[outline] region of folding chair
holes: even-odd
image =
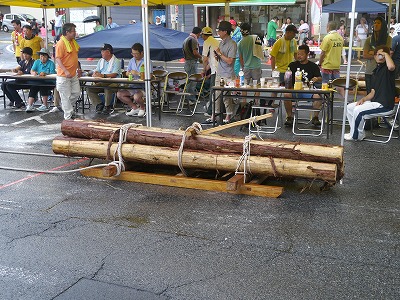
[[[292,133],[296,135],[311,136],[319,136],[322,134],[325,121],[325,110],[326,102],[322,99],[310,98],[308,99],[300,98],[296,100],[294,108],[293,122]],[[321,124],[319,129],[310,128],[306,128],[303,126],[299,126],[300,124],[299,112],[306,112],[311,114],[312,116],[314,112],[322,112],[321,120]],[[313,101],[322,101],[321,108],[313,108]],[[309,125],[311,122],[311,118],[304,124]]]
[[[349,81],[349,90],[354,90],[354,102],[357,101],[358,83],[358,81],[354,79],[350,78]],[[346,89],[346,78],[338,78],[332,81],[332,86],[333,88],[338,87]],[[337,100],[339,101],[334,101],[333,106],[333,108],[340,108],[344,109],[343,106],[343,101],[341,100]],[[342,119],[333,119],[332,122],[340,123],[341,124],[342,123]],[[342,104],[340,105],[336,105],[335,107],[335,102],[338,103]]]
[[[165,80],[164,85],[161,101],[161,112],[177,112],[178,106],[174,108],[171,107],[170,104],[173,103],[172,98],[176,96],[179,96],[180,100],[177,103],[179,104],[184,96],[178,94],[186,90],[186,85],[188,80],[188,76],[186,72],[170,72],[165,76]],[[170,81],[173,83],[170,85]],[[163,107],[166,106],[166,109]]]
[[[176,113],[185,116],[192,116],[195,114],[197,106],[200,101],[201,96],[203,91],[203,87],[206,79],[206,77],[199,73],[197,73],[189,76],[188,80],[187,78],[187,83],[183,92],[176,94],[184,97],[181,97],[177,108]],[[200,83],[200,89],[195,91],[194,93],[190,93],[186,91],[188,84],[192,82],[197,84]],[[189,112],[188,114],[181,114],[184,109],[185,104],[187,104],[187,108]],[[186,97],[188,97],[192,96],[196,97],[195,103],[191,103],[191,101]],[[190,108],[193,106],[193,109]]]
[[[249,134],[253,133],[257,134],[259,138],[261,138],[261,134],[273,134],[280,128],[282,127],[278,126],[279,122],[279,117],[281,114],[281,101],[278,101],[278,104],[274,104],[271,106],[258,106],[252,105],[251,110],[250,118],[257,115],[261,115],[269,112],[273,113],[275,119],[272,124],[274,124],[274,126],[269,126],[268,127],[267,122],[274,119],[266,119],[259,122],[265,122],[265,126],[263,126],[259,124],[249,123]]]
[[[369,116],[365,116],[366,121],[367,120],[371,120],[375,118],[383,118],[384,122],[384,126],[385,126],[390,130],[388,135],[375,134],[373,131],[373,126],[371,126],[371,132],[373,136],[385,138],[386,139],[370,139],[365,138],[364,140],[367,141],[381,143],[385,143],[389,142],[393,135],[393,131],[394,131],[396,125],[396,121],[398,121],[400,104],[396,102],[395,106],[392,111],[389,112],[383,115],[382,114],[378,116],[374,115]],[[400,96],[400,80],[396,79],[396,94]],[[387,119],[391,117],[393,117],[393,121],[391,125]],[[399,134],[398,133],[397,138],[399,138]]]

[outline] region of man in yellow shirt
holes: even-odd
[[[11,39],[13,44],[13,48],[17,62],[19,63],[21,60],[21,49],[20,45],[23,38],[23,31],[21,25],[21,21],[17,19],[11,22],[14,28],[14,30],[11,34]]]
[[[340,68],[342,51],[344,44],[343,38],[337,31],[337,23],[334,21],[330,21],[327,25],[328,34],[324,37],[322,42],[320,46],[321,51],[320,60],[322,78],[322,82],[326,84],[329,80],[333,80],[340,77]],[[343,96],[343,92],[339,90],[339,91]]]
[[[26,48],[24,47],[29,47],[33,50],[33,54],[32,58],[36,60],[40,58],[38,52],[43,48],[45,48],[43,40],[40,37],[33,34],[32,27],[29,25],[24,25],[23,28],[24,37],[21,41],[20,45],[21,49]]]

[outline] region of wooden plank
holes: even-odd
[[[226,186],[227,191],[237,191],[239,187],[243,184],[244,184],[244,175],[242,174],[237,174],[231,178],[227,181]]]
[[[272,113],[269,113],[258,116],[256,116],[252,118],[245,119],[238,121],[226,124],[204,130],[201,131],[201,134],[209,134],[213,133],[230,128],[238,126],[247,124],[253,121],[255,122],[272,117]]]
[[[173,187],[187,188],[219,192],[226,192],[236,194],[241,194],[273,198],[279,197],[283,192],[283,187],[252,184],[246,184],[240,185],[236,191],[226,191],[225,181],[194,178],[155,174],[141,172],[127,171],[122,172],[118,177],[107,177],[103,176],[101,168],[91,168],[93,169],[82,170],[81,174],[85,176],[111,180],[118,180],[141,183],[154,184]]]

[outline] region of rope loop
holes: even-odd
[[[193,130],[197,133],[195,134],[200,134],[202,130],[202,127],[200,123],[196,122],[195,122],[185,130],[182,136],[182,140],[178,151],[178,165],[183,175],[186,177],[188,176],[187,173],[183,167],[182,160],[182,158],[183,150],[187,134],[188,131],[192,129]]]
[[[244,184],[246,181],[246,175],[250,173],[251,175],[250,162],[250,144],[252,139],[256,137],[254,134],[250,134],[245,137],[243,144],[243,152],[238,161],[237,166],[235,171],[235,175],[238,174],[243,174],[244,176]],[[243,171],[239,171],[240,168],[243,163]]]

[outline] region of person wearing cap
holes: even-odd
[[[44,48],[44,41],[40,37],[33,34],[32,27],[29,25],[24,25],[23,28],[24,37],[21,41],[20,45],[21,49],[25,47],[29,47],[31,48],[33,52],[33,56],[32,56],[35,60],[39,59],[39,54],[38,54],[41,49]]]
[[[14,28],[14,30],[11,34],[11,39],[13,46],[13,51],[14,51],[17,62],[19,63],[21,59],[21,49],[20,45],[23,38],[23,30],[21,26],[21,21],[17,19],[13,20],[12,19],[11,23]]]
[[[272,47],[270,54],[271,58],[271,68],[273,72],[275,70],[279,71],[279,77],[280,85],[284,85],[284,75],[290,63],[296,59],[297,51],[297,41],[294,39],[298,31],[295,25],[289,25],[286,27],[285,34],[281,38],[276,41]],[[285,123],[285,125],[290,126],[293,122],[293,118],[288,118]],[[272,98],[278,95],[275,93],[271,93]]]
[[[237,45],[232,39],[230,35],[232,31],[232,27],[230,22],[226,21],[221,21],[218,26],[218,33],[221,39],[219,47],[215,50],[214,54],[218,62],[218,66],[215,80],[218,84],[223,77],[226,82],[233,81],[236,77],[234,71],[234,65],[237,53]],[[224,97],[224,102],[226,113],[226,118],[224,119],[224,123],[229,123],[234,113],[235,105],[231,97]],[[221,92],[215,92],[215,114],[219,114],[220,112],[221,101],[219,96]],[[216,115],[212,115],[211,118],[207,119],[203,124],[208,124],[213,123],[215,116]]]
[[[215,86],[215,81],[216,73],[218,65],[218,62],[213,52],[219,47],[220,42],[213,37],[213,30],[209,27],[204,27],[201,32],[203,40],[204,40],[202,53],[203,69],[202,73],[205,77],[210,69],[210,87]],[[212,98],[212,94],[210,94],[210,98],[209,103],[207,110],[205,114],[207,116],[211,116],[211,112],[212,108],[211,104]]]
[[[101,49],[101,54],[102,58],[98,62],[96,67],[93,72],[93,77],[102,78],[114,78],[121,77],[121,62],[116,57],[113,53],[113,49],[112,45],[105,43]],[[87,88],[87,93],[91,102],[96,108],[96,113],[110,114],[112,111],[111,104],[113,97],[114,91],[109,88],[104,88],[104,86],[111,87],[118,87],[118,84],[100,82],[93,85],[89,88]],[[104,105],[99,96],[99,93],[104,93]],[[101,87],[95,87],[97,86],[103,86]]]
[[[25,81],[15,80],[9,80],[2,83],[1,87],[4,93],[10,101],[7,105],[11,107],[14,106],[17,108],[21,108],[25,106],[25,105],[21,97],[17,91],[21,89],[25,88],[27,83]],[[30,74],[31,69],[33,65],[34,61],[32,58],[33,53],[31,48],[25,46],[21,52],[23,59],[18,62],[18,66],[11,70],[19,75],[26,74]]]
[[[198,39],[202,31],[200,27],[194,27],[192,31],[188,37],[184,40],[182,48],[183,48],[183,52],[185,60],[184,69],[188,76],[198,73],[197,64],[198,66],[198,60],[202,60],[202,56],[199,52],[199,46]],[[194,97],[195,91],[196,82],[188,82],[186,88],[187,92],[193,95],[189,97],[189,101],[192,102],[195,100],[195,95]]]
[[[130,107],[130,111],[125,114],[128,116],[133,116],[144,117],[146,109],[145,104],[144,96],[143,85],[131,84],[128,89],[119,90],[117,93],[117,98],[122,102],[126,104]],[[126,73],[128,75],[132,75],[133,79],[140,79],[140,69],[144,62],[144,50],[143,45],[139,43],[135,43],[131,48],[131,53],[133,57],[129,62]],[[150,70],[153,70],[152,65],[150,60]]]
[[[337,32],[337,23],[334,21],[329,21],[327,25],[328,34],[324,37],[322,42],[320,46],[321,51],[320,58],[319,62],[320,62],[322,77],[322,83],[328,83],[329,80],[333,80],[340,77],[340,70],[342,51],[344,45],[344,41],[342,36]],[[344,89],[340,88],[337,88],[339,93],[344,97]]]
[[[113,21],[112,17],[108,17],[107,20],[107,22],[106,29],[110,29],[119,27],[119,25],[117,23],[113,22]]]
[[[155,20],[156,19],[155,25],[162,25],[161,18],[160,16],[156,16]]]
[[[82,74],[79,65],[78,57],[79,45],[75,40],[76,32],[76,25],[72,23],[65,23],[62,28],[62,35],[56,46],[55,58],[57,65],[57,72],[56,87],[60,96],[62,108],[64,112],[64,119],[68,120],[69,119],[74,118],[73,104],[77,101],[81,93],[80,85],[78,77]]]
[[[238,45],[240,41],[241,41],[243,36],[242,37],[241,29],[238,25],[236,21],[234,19],[230,19],[229,21],[232,27],[232,30],[231,37],[236,43]],[[239,54],[237,54],[234,66],[235,75],[238,76],[238,74],[241,68],[240,69],[240,65]]]
[[[273,46],[276,41],[277,36],[276,33],[278,27],[277,20],[278,22],[278,17],[274,17],[273,19],[268,22],[267,27],[267,38],[268,46],[271,47]]]
[[[28,104],[26,108],[26,112],[31,112],[35,111],[34,103],[39,91],[42,97],[43,104],[36,110],[41,111],[48,111],[48,97],[53,89],[48,87],[48,85],[55,85],[55,80],[44,80],[39,82],[39,84],[32,85],[29,92],[28,100]],[[32,75],[44,77],[51,74],[56,74],[54,61],[50,60],[50,55],[47,49],[43,48],[38,52],[40,59],[35,61],[31,69],[31,73]],[[47,87],[41,86],[41,84],[47,85]]]

